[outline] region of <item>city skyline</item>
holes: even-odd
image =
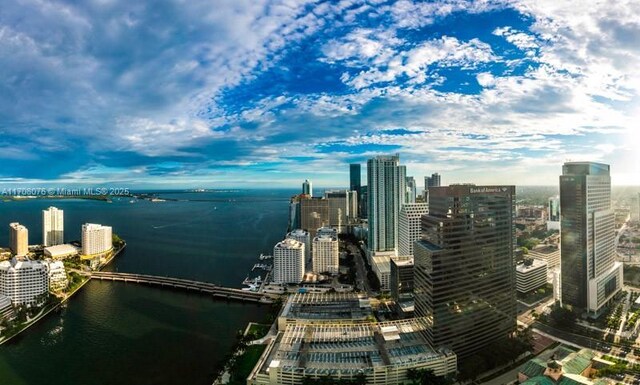
[[[329,3],[239,2],[211,7],[202,2],[149,4],[130,4],[119,1],[84,3],[59,2],[55,7],[38,3],[6,3],[0,16],[0,51],[12,54],[0,55],[3,90],[0,97],[1,162],[0,183],[7,185],[93,184],[109,183],[133,187],[268,187],[277,179],[280,186],[297,187],[307,177],[318,186],[344,186],[348,180],[348,163],[361,163],[378,154],[400,153],[410,175],[417,178],[439,172],[447,184],[470,181],[481,184],[556,185],[562,162],[588,160],[611,164],[613,185],[640,185],[640,157],[633,147],[640,139],[634,124],[640,116],[638,64],[640,52],[633,39],[640,34],[638,5],[629,2],[599,3],[585,7],[579,2],[469,2],[460,0],[435,3],[377,1]]]

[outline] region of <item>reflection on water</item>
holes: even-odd
[[[59,312],[53,313],[13,341],[0,347],[0,385],[130,384],[210,384],[221,360],[234,342],[236,331],[251,321],[259,321],[265,316],[267,308],[255,305],[215,300],[205,295],[116,282],[90,282]],[[287,222],[287,198],[293,191],[256,191],[232,193],[240,194],[234,202],[216,202],[215,211],[210,202],[159,202],[116,200],[111,204],[83,200],[6,202],[0,206],[0,218],[6,221],[19,221],[29,227],[31,243],[40,243],[41,210],[52,205],[65,210],[65,236],[67,240],[78,239],[81,223],[94,222],[110,225],[128,244],[126,251],[116,258],[111,270],[188,278],[238,287],[260,253],[271,254],[272,246],[283,236]],[[8,232],[0,231],[0,246],[8,243]],[[228,199],[231,193],[215,193],[219,200]],[[266,197],[275,199],[260,201]]]

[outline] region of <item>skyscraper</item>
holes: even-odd
[[[357,191],[359,195],[360,194],[361,182],[361,165],[359,164],[350,164],[350,191]]]
[[[421,239],[421,216],[428,213],[428,203],[406,203],[402,205],[399,217],[399,225],[398,256],[413,256],[414,241]]]
[[[10,247],[13,252],[15,256],[24,256],[28,254],[28,229],[24,226],[16,222],[14,223],[10,223]]]
[[[315,237],[316,231],[319,228],[329,225],[329,203],[327,199],[319,198],[305,198],[300,200],[300,218],[301,228],[309,232],[311,238]]]
[[[548,220],[551,221],[560,221],[560,201],[558,196],[554,197],[550,197],[548,203]]]
[[[85,223],[82,227],[82,253],[84,257],[94,257],[102,255],[112,250],[112,227],[98,224]]]
[[[55,207],[50,207],[47,209],[42,211],[43,231],[43,244],[45,247],[58,245],[64,243],[63,236],[64,238],[64,211],[60,210]]]
[[[428,202],[428,196],[429,188],[432,187],[440,187],[441,185],[441,178],[439,174],[438,173],[434,173],[430,176],[425,176],[424,181],[424,187],[425,185],[423,196],[425,202]]]
[[[304,277],[305,267],[305,245],[302,243],[290,238],[285,239],[274,246],[273,257],[273,272],[274,282],[279,283],[298,283],[302,281]]]
[[[368,201],[368,216],[369,220],[368,245],[371,255],[381,252],[392,252],[397,249],[398,239],[398,218],[401,206],[405,202],[406,182],[406,167],[399,164],[399,155],[393,156],[379,156],[368,160],[367,167]]]
[[[408,203],[415,203],[416,199],[417,192],[416,183],[414,177],[410,176],[409,176],[407,177],[406,178],[406,193],[405,202]]]
[[[309,180],[305,180],[302,185],[302,193],[311,197],[313,196],[313,191],[312,182]]]
[[[313,271],[317,273],[323,273],[327,272],[333,274],[338,273],[339,269],[339,245],[337,236],[335,234],[319,233],[313,240],[312,263]]]
[[[324,193],[324,198],[328,201],[329,226],[335,228],[340,233],[346,233],[349,213],[349,196],[347,190],[326,190]]]
[[[416,316],[432,318],[433,326],[425,330],[425,336],[431,345],[450,348],[461,358],[466,358],[486,347],[497,339],[508,336],[516,327],[515,272],[514,248],[515,244],[515,186],[490,186],[454,185],[447,187],[431,188],[429,195],[429,214],[422,217],[422,240],[416,242],[414,247],[415,305]]]
[[[603,308],[621,288],[623,280],[621,263],[615,261],[615,235],[614,212],[611,206],[611,182],[609,165],[590,162],[568,162],[563,165],[563,173],[560,177],[561,237],[561,263],[562,303],[584,311],[591,317],[597,317]]]

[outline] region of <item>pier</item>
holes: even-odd
[[[266,294],[225,287],[211,283],[167,277],[127,273],[95,271],[90,273],[91,279],[139,283],[193,291],[210,294],[214,297],[223,299],[244,301],[258,303],[273,303],[272,297]]]

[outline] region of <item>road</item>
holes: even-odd
[[[361,253],[360,249],[358,246],[351,243],[347,243],[346,246],[348,251],[354,256],[354,260],[356,268],[356,280],[357,284],[356,286],[366,292],[369,297],[373,297],[376,295],[370,288],[367,276],[367,269],[364,263],[365,256]]]

